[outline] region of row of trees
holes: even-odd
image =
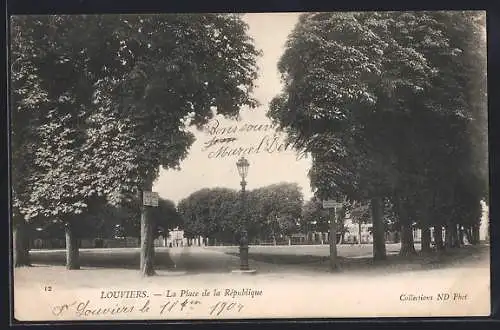
[[[295,183],[287,183],[283,182],[266,186],[245,192],[245,197],[241,191],[225,188],[204,188],[193,193],[179,202],[178,207],[179,216],[182,221],[182,227],[187,237],[196,237],[201,236],[223,243],[236,244],[243,225],[248,232],[249,239],[255,242],[260,241],[277,243],[277,241],[297,233],[308,234],[312,232],[327,233],[331,230],[329,224],[333,218],[331,212],[324,208],[321,198],[313,197],[309,200],[305,201],[300,187]],[[345,222],[348,218],[360,228],[364,224],[371,223],[370,203],[351,201],[346,199],[336,219],[340,243],[348,229]],[[396,224],[397,219],[391,212],[390,205],[385,205],[383,217],[385,233],[400,231]]]
[[[241,192],[226,188],[205,188],[195,192],[179,202],[177,207],[173,201],[160,198],[158,206],[153,208],[150,215],[154,228],[154,239],[176,228],[183,229],[187,238],[205,237],[223,243],[238,244],[238,235],[243,226],[249,230],[250,239],[275,243],[282,238],[286,238],[295,233],[321,232],[325,233],[329,231],[330,214],[323,207],[321,201],[314,197],[305,203],[301,189],[296,183],[279,183],[248,191],[244,199]],[[82,215],[83,219],[77,223],[78,240],[85,239],[110,239],[118,237],[135,237],[141,240],[139,200],[135,199],[117,206],[106,204]],[[64,224],[54,219],[38,217],[30,223],[31,239],[39,238],[50,239],[64,239]],[[369,222],[370,216],[361,205],[354,208],[350,215],[354,222],[363,223]],[[337,220],[341,229],[347,213],[343,213]],[[346,210],[350,207],[349,203],[345,203]]]
[[[185,234],[189,237],[204,236],[224,243],[237,243],[239,239],[238,235],[244,227],[248,231],[249,239],[271,240],[275,241],[281,236],[298,232],[300,224],[303,202],[303,197],[300,187],[294,183],[279,183],[245,192],[245,196],[241,196],[242,192],[226,188],[200,189],[178,203],[178,211],[184,223]]]
[[[220,243],[237,244],[239,240],[238,236],[243,226],[248,230],[250,239],[255,242],[270,242],[277,244],[279,240],[287,241],[294,234],[329,233],[332,214],[323,207],[322,201],[315,197],[305,202],[300,187],[295,183],[279,183],[248,191],[244,199],[241,192],[226,188],[205,188],[193,193],[179,203],[177,207],[173,201],[161,198],[157,207],[153,208],[150,215],[154,228],[153,237],[165,236],[175,228],[183,229],[186,237],[191,238],[203,237]],[[110,239],[120,237],[135,237],[141,240],[139,202],[135,200],[126,204],[118,206],[106,204],[92,213],[84,213],[85,218],[77,224],[78,239]],[[347,218],[359,226],[358,238],[362,236],[361,225],[371,223],[370,205],[366,202],[351,202],[346,199],[337,219],[338,236],[340,244],[349,229],[344,225]],[[64,238],[64,226],[58,220],[39,217],[29,225],[32,232],[31,239],[42,238],[47,240]],[[396,217],[390,213],[391,207],[387,204],[384,208],[384,229],[386,233],[398,231]],[[470,235],[467,240],[471,241]]]
[[[251,96],[257,74],[256,59],[259,55],[240,15],[216,14],[155,15],[16,16],[11,19],[11,170],[13,206],[14,265],[29,265],[27,224],[54,220],[65,228],[68,269],[78,269],[78,242],[84,224],[91,224],[106,208],[131,209],[141,238],[141,274],[153,275],[154,208],[142,207],[143,191],[150,191],[161,167],[176,170],[195,139],[188,127],[203,127],[216,113],[235,119],[241,107],[255,107],[258,103]],[[268,116],[285,131],[298,151],[312,154],[313,164],[309,175],[318,200],[333,198],[344,199],[344,213],[356,205],[370,208],[376,259],[385,258],[384,218],[401,230],[403,254],[414,254],[412,226],[423,228],[423,250],[430,250],[429,228],[446,228],[447,238],[440,237],[441,230],[435,230],[438,247],[459,245],[460,227],[477,243],[481,200],[487,198],[486,63],[484,15],[474,12],[370,12],[362,13],[309,13],[301,15],[279,64],[285,88],[271,103]],[[293,187],[280,185],[251,191],[244,202],[255,206],[256,212],[246,208],[244,218],[234,213],[244,207],[237,192],[225,189],[203,190],[179,203],[178,208],[191,235],[220,233],[228,238],[244,221],[253,224],[253,232],[264,231],[270,237],[293,229],[293,219],[305,210],[291,202],[302,198]],[[206,200],[209,207],[196,206],[195,199]],[[223,200],[230,200],[226,208],[215,207]]]
[[[464,227],[472,242],[478,242],[481,201],[488,197],[486,77],[485,15],[478,12],[419,12],[304,13],[289,38],[279,66],[284,86],[282,93],[274,98],[268,116],[284,130],[300,152],[310,152],[314,163],[310,171],[311,184],[318,198],[342,198],[370,205],[373,225],[375,259],[385,258],[383,213],[388,211],[394,214],[401,233],[403,255],[415,253],[412,231],[414,224],[422,229],[422,250],[430,251],[430,227],[435,228],[437,247],[443,248],[443,240],[448,247],[459,246],[459,229]],[[442,227],[446,228],[446,240],[441,235]]]
[[[141,214],[141,274],[154,275],[152,260],[154,228],[151,215],[152,208],[142,206],[142,191],[149,191],[161,168],[176,169],[194,141],[194,135],[187,130],[189,126],[203,127],[216,113],[235,118],[242,106],[255,107],[257,103],[251,95],[257,74],[256,59],[259,55],[239,14],[175,14],[169,15],[77,15],[16,16],[11,18],[11,51],[10,56],[11,98],[12,194],[13,200],[14,266],[29,265],[28,241],[25,226],[40,217],[60,222],[65,228],[68,269],[78,269],[78,226],[108,204],[120,206],[138,200],[136,211]]]
[[[75,229],[78,233],[77,240],[77,246],[82,239],[112,239],[120,237],[134,237],[141,240],[140,223],[140,214],[139,201],[135,200],[132,204],[113,205],[109,204],[105,204],[92,212],[87,212],[82,215],[83,219],[77,223]],[[184,224],[178,213],[174,202],[167,199],[160,198],[158,206],[151,210],[150,215],[154,228],[153,235],[155,239],[160,235],[167,235],[169,231]],[[55,240],[64,239],[65,235],[65,231],[64,224],[56,219],[42,217],[38,217],[27,225],[28,229],[27,237],[33,242],[37,238],[48,240]]]

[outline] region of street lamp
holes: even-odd
[[[248,235],[246,230],[245,207],[245,191],[246,183],[245,179],[248,173],[249,163],[243,156],[237,161],[236,165],[240,176],[242,180],[240,183],[242,188],[241,192],[242,204],[242,217],[243,227],[241,231],[240,240],[240,245],[239,249],[240,253],[240,271],[249,271],[248,256]]]

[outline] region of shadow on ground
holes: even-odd
[[[208,273],[225,273],[238,268],[239,258],[227,255],[223,253],[208,251],[204,251],[200,249],[195,250],[187,248],[170,251],[164,248],[160,248],[155,250],[154,262],[156,270],[160,271],[164,270],[178,272],[182,272],[191,274]],[[79,259],[81,268],[138,269],[140,264],[140,254],[139,249],[125,249],[101,250],[97,249],[93,251],[85,250],[80,251]],[[30,254],[32,264],[43,265],[64,266],[66,263],[66,258],[65,251],[39,251]]]
[[[79,260],[81,267],[104,268],[135,269],[139,269],[140,261],[140,255],[138,250],[132,251],[122,251],[117,249],[111,253],[104,253],[101,251],[80,251]],[[31,263],[35,264],[64,266],[66,263],[66,256],[64,252],[58,252],[42,253],[31,253],[30,255]],[[169,253],[155,253],[154,261],[156,269],[170,270],[175,269],[175,264]]]
[[[418,253],[414,255],[406,256],[401,256],[397,254],[388,255],[385,260],[374,260],[370,257],[355,258],[337,257],[339,270],[343,271],[362,272],[372,271],[399,272],[438,269],[461,266],[474,266],[482,263],[486,265],[489,258],[489,246],[483,245],[477,246],[470,246],[442,251],[434,251],[427,253]],[[323,256],[282,254],[264,253],[266,252],[253,253],[249,252],[249,260],[285,266],[294,265],[306,269],[318,271],[330,271],[329,261],[329,257]],[[238,253],[232,252],[226,252],[224,253],[238,257]]]

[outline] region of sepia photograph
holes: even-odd
[[[486,15],[484,11],[341,11],[328,12],[12,15],[9,21],[9,69],[11,281],[13,318],[18,322],[136,320],[205,320],[487,316],[491,315]]]

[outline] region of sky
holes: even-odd
[[[299,13],[257,13],[244,15],[244,19],[249,26],[249,33],[254,40],[256,47],[264,53],[258,60],[259,76],[254,94],[261,106],[255,109],[242,109],[240,121],[216,117],[203,132],[193,129],[196,139],[188,155],[180,164],[180,170],[161,170],[160,175],[153,187],[153,191],[158,192],[160,197],[172,200],[177,203],[199,189],[221,187],[240,189],[240,178],[235,164],[242,154],[231,154],[232,150],[241,148],[246,151],[244,156],[248,159],[250,165],[246,181],[248,190],[280,182],[294,182],[300,186],[306,200],[312,196],[309,180],[307,174],[311,165],[311,158],[304,157],[300,158],[294,150],[285,150],[282,146],[283,136],[277,135],[274,129],[270,128],[271,123],[266,114],[270,100],[282,90],[277,64],[283,52],[286,40],[298,20]],[[212,146],[207,143],[215,139],[237,139],[220,141]]]

